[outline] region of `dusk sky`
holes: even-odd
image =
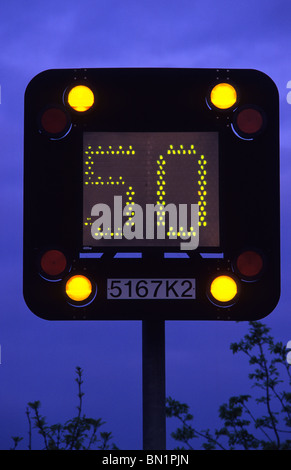
[[[278,307],[262,321],[270,327],[275,338],[286,344],[291,338],[290,307],[291,303],[290,246],[291,210],[291,105],[287,101],[287,84],[291,77],[291,6],[288,0],[268,1],[248,0],[238,3],[232,1],[144,0],[109,0],[55,1],[48,2],[11,0],[0,5],[0,77],[1,93],[0,116],[0,180],[1,236],[0,277],[1,281],[0,336],[1,353],[0,376],[0,449],[9,449],[12,443],[11,436],[24,436],[20,449],[27,447],[26,403],[38,400],[42,403],[41,410],[50,424],[63,422],[76,414],[77,390],[75,380],[75,366],[84,368],[84,412],[88,417],[101,418],[107,423],[101,430],[112,431],[116,445],[121,449],[142,449],[142,362],[141,321],[51,322],[38,318],[26,306],[22,293],[23,151],[24,92],[30,80],[41,71],[56,68],[139,67],[229,68],[257,69],[269,75],[276,84],[280,95],[281,237],[281,269],[282,277],[281,296]],[[218,408],[231,396],[250,392],[247,359],[239,355],[233,356],[229,344],[240,340],[249,328],[247,323],[208,321],[166,322],[166,395],[189,404],[197,429],[219,427]],[[170,421],[167,430],[167,448],[171,449],[177,444],[169,437],[176,424]],[[34,439],[35,448],[40,440]]]

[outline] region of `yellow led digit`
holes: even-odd
[[[128,146],[128,149],[124,149],[121,145],[114,147],[110,145],[106,148],[99,145],[97,150],[93,151],[92,149],[92,145],[88,145],[86,152],[85,150],[84,185],[98,185],[98,187],[112,185],[124,185],[126,184],[122,176],[116,177],[109,176],[105,179],[101,176],[96,176],[93,168],[95,164],[94,155],[101,156],[106,156],[135,155],[135,151],[131,145]],[[130,222],[134,215],[134,198],[135,192],[132,185],[129,185],[126,192],[127,199],[126,203],[127,209],[126,216],[128,216],[127,226],[134,225],[134,222]],[[100,239],[109,234],[113,237],[121,238],[123,234],[121,226],[117,228],[117,231],[113,232],[110,227],[104,228],[102,232],[100,227],[97,232],[93,233],[96,239]],[[87,217],[84,223],[85,226],[92,225],[92,217]]]
[[[198,161],[198,195],[199,199],[198,203],[199,207],[199,227],[207,225],[206,216],[206,197],[207,193],[206,188],[207,183],[206,178],[207,171],[206,170],[206,166],[207,162],[204,155],[201,155]],[[157,161],[158,168],[157,173],[157,182],[156,180],[157,188],[157,200],[156,204],[160,204],[161,217],[158,218],[157,225],[165,225],[165,212],[164,207],[166,204],[165,200],[166,190],[165,169],[166,161],[162,154]],[[188,156],[197,154],[193,144],[191,144],[187,151],[182,144],[177,150],[171,143],[167,151],[167,156],[174,155],[183,155]],[[169,227],[167,234],[168,238],[172,235],[175,238],[176,234],[173,227]],[[180,231],[177,232],[177,236],[186,235],[185,230],[188,230],[184,227],[180,227]],[[192,235],[196,237],[196,232],[194,232],[193,227],[190,227],[190,231],[187,232],[188,236]]]

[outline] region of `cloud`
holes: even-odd
[[[59,3],[55,0],[44,5],[34,1],[20,7],[17,2],[17,15],[14,14],[16,1],[9,3],[3,16],[0,37],[1,43],[0,60],[4,66],[12,66],[16,69],[42,70],[54,66],[62,67],[115,66],[136,66],[162,65],[166,64],[192,66],[223,66],[230,67],[234,63],[250,63],[255,58],[260,61],[273,60],[281,53],[278,43],[286,32],[287,25],[284,14],[287,2],[280,2],[279,6],[267,3],[262,10],[261,3],[248,1],[242,4],[236,4],[228,0],[222,4],[211,0],[205,0],[203,4],[186,0],[176,1],[158,1],[136,2],[129,0],[123,2],[103,0],[98,2],[87,0],[73,4],[67,1]]]

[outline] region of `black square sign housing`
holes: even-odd
[[[42,72],[31,80],[25,92],[24,153],[24,249],[23,278],[24,300],[33,313],[48,320],[256,320],[268,315],[277,305],[280,295],[279,140],[279,118],[278,91],[272,80],[261,71],[242,69],[217,69],[101,68],[52,70]]]

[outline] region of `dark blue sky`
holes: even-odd
[[[0,284],[1,288],[0,338],[1,350],[0,381],[0,449],[9,449],[12,435],[23,435],[27,439],[26,405],[28,401],[41,400],[43,412],[51,424],[71,418],[76,411],[75,365],[85,370],[84,411],[87,416],[101,417],[108,423],[104,429],[112,431],[117,445],[122,449],[141,449],[142,439],[141,322],[73,322],[54,323],[39,319],[28,310],[22,297],[22,189],[23,147],[23,110],[25,89],[31,78],[41,71],[52,68],[110,67],[182,67],[253,68],[263,71],[276,82],[280,96],[281,142],[281,222],[282,244],[282,291],[280,303],[272,314],[263,321],[271,327],[276,338],[286,344],[291,338],[290,305],[290,253],[291,145],[291,105],[286,103],[287,83],[291,78],[291,61],[290,3],[286,0],[274,2],[247,0],[238,4],[232,1],[217,2],[210,0],[199,2],[182,0],[128,1],[52,1],[46,2],[11,0],[0,5],[0,76],[1,94],[0,117],[0,192],[1,226]],[[229,344],[240,339],[248,329],[247,324],[208,322],[176,322],[166,323],[166,394],[190,405],[199,429],[217,425],[218,406],[230,396],[249,392],[247,360],[231,355]],[[168,449],[174,445],[168,437]]]

